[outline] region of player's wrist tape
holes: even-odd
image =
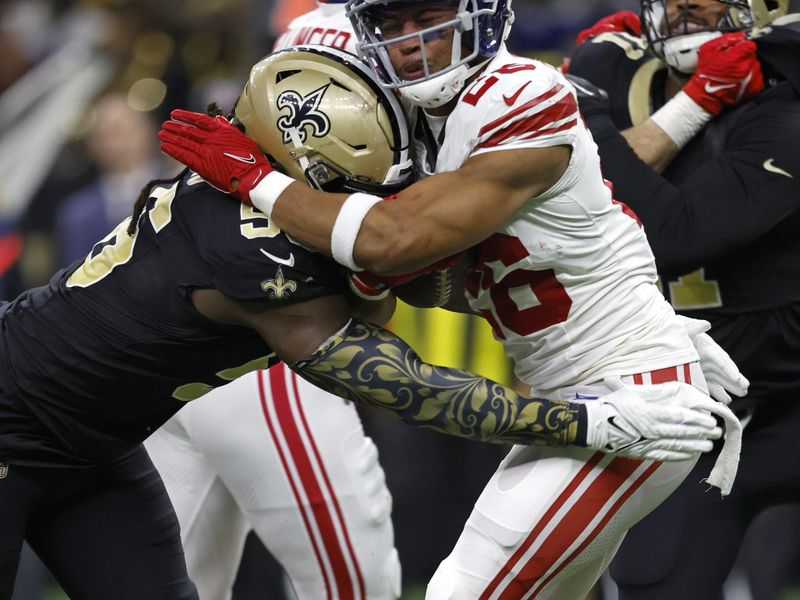
[[[249,196],[251,204],[262,212],[268,217],[270,217],[275,203],[278,198],[286,188],[297,180],[277,171],[271,171],[250,191]]]
[[[651,119],[666,133],[679,148],[683,148],[711,119],[713,115],[701,107],[684,92],[680,91],[658,111],[652,115]]]
[[[353,271],[359,271],[363,270],[354,263],[353,251],[357,235],[367,212],[376,204],[382,201],[381,197],[371,195],[363,193],[354,193],[347,198],[338,213],[331,234],[331,250],[333,258],[339,263],[349,268]]]

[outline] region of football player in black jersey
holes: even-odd
[[[85,259],[56,274],[47,286],[27,291],[0,309],[0,598],[9,598],[22,542],[26,538],[73,599],[175,600],[198,597],[183,562],[177,521],[165,490],[140,442],[187,402],[247,372],[283,360],[304,377],[339,395],[386,410],[411,423],[474,439],[557,445],[576,444],[637,458],[682,460],[708,450],[721,432],[705,409],[707,397],[697,391],[682,407],[671,400],[685,384],[674,383],[645,401],[623,388],[589,405],[525,398],[504,387],[468,373],[425,365],[404,342],[370,322],[385,320],[391,304],[375,303],[364,321],[351,317],[346,275],[333,261],[308,251],[275,227],[264,214],[227,198],[191,172],[147,186],[136,203],[133,216],[96,244]],[[396,97],[380,89],[370,71],[350,56],[330,50],[308,48],[274,54],[256,65],[235,110],[238,122],[254,139],[281,139],[274,147],[277,162],[289,173],[328,190],[387,194],[410,177],[405,119]],[[251,167],[255,157],[230,150],[224,160]]]
[[[623,600],[717,599],[750,524],[767,507],[800,499],[800,457],[795,439],[800,422],[800,242],[800,31],[793,23],[798,15],[787,15],[787,0],[642,0],[641,33],[635,15],[616,13],[582,34],[569,65],[584,117],[599,147],[605,177],[613,181],[616,197],[630,206],[643,221],[660,270],[664,291],[678,312],[712,322],[711,336],[732,356],[750,382],[749,395],[732,403],[740,416],[750,419],[744,431],[742,458],[735,487],[724,501],[693,486],[708,466],[704,456],[682,487],[630,532],[610,568]]]

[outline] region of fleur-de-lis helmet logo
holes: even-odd
[[[280,110],[289,108],[289,114],[281,116],[276,123],[283,136],[283,143],[289,143],[292,139],[291,134],[292,130],[296,130],[299,136],[300,143],[305,143],[308,133],[306,126],[310,126],[312,135],[316,137],[324,137],[330,130],[330,120],[326,114],[318,110],[319,105],[330,84],[330,82],[303,97],[298,92],[291,90],[284,91],[277,97],[277,105]]]

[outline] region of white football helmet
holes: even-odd
[[[413,167],[409,152],[409,127],[401,104],[394,94],[383,89],[372,70],[354,55],[332,48],[320,46],[298,46],[271,54],[255,65],[234,109],[236,119],[250,136],[292,177],[306,181],[315,188],[333,192],[363,191],[380,195],[395,193],[413,181]]]
[[[513,22],[513,13],[510,0],[347,0],[347,11],[359,40],[359,54],[374,66],[386,88],[396,90],[413,104],[425,108],[432,108],[445,104],[461,92],[468,78],[476,72],[501,49]],[[414,5],[423,7],[446,6],[456,8],[454,18],[406,35],[386,39],[381,32],[383,16],[394,8]],[[388,56],[387,48],[393,44],[400,43],[412,38],[417,38],[422,49],[424,76],[411,80],[406,80],[399,77]],[[449,31],[453,31],[453,46],[450,65],[436,72],[432,72],[424,49],[426,40],[434,39]]]
[[[726,32],[747,31],[766,26],[777,18],[787,14],[789,0],[715,0],[727,6],[726,12],[715,27],[702,28],[692,23],[690,19],[679,19],[677,23],[672,23],[666,18],[668,6],[672,7],[678,5],[680,12],[690,15],[694,5],[692,0],[641,0],[641,18],[642,26],[654,54],[662,58],[673,68],[684,73],[692,73],[696,69],[698,50],[702,44]]]

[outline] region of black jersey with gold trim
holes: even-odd
[[[794,398],[800,384],[800,366],[785,359],[800,353],[800,237],[800,97],[800,32],[788,27],[776,27],[756,40],[768,87],[753,100],[731,109],[714,119],[679,154],[661,176],[639,160],[619,132],[644,121],[665,102],[666,65],[645,50],[644,42],[626,34],[603,34],[591,39],[573,54],[569,71],[605,89],[610,96],[612,124],[605,114],[586,118],[599,149],[604,176],[613,181],[616,197],[630,206],[641,218],[654,253],[666,295],[678,312],[712,321],[712,333],[752,381],[750,397],[781,394]]]
[[[642,218],[664,282],[664,291],[676,308],[682,311],[712,310],[720,314],[739,314],[800,301],[800,245],[791,242],[800,225],[800,97],[786,78],[772,73],[768,89],[754,100],[726,112],[709,123],[680,153],[660,177],[634,158],[624,139],[607,135],[592,117],[588,123],[599,145],[604,175],[614,183],[616,197],[630,206]],[[591,39],[574,53],[569,72],[588,79],[609,93],[614,124],[620,130],[639,124],[664,104],[664,88],[667,75],[666,65],[645,51],[643,41],[627,34],[606,33]],[[778,36],[786,52],[800,52],[800,33],[781,29],[756,41],[766,47]]]
[[[281,304],[346,292],[342,270],[332,261],[295,244],[262,213],[216,191],[196,176],[188,173],[178,183],[154,188],[135,237],[127,235],[127,220],[93,247],[85,259],[56,274],[47,286],[30,290],[0,309],[0,419],[6,426],[0,429],[0,463],[79,464],[111,458],[141,440],[187,402],[256,368],[265,368],[277,359],[257,333],[245,328],[215,324],[198,313],[190,300],[191,290],[215,288],[233,299]]]

